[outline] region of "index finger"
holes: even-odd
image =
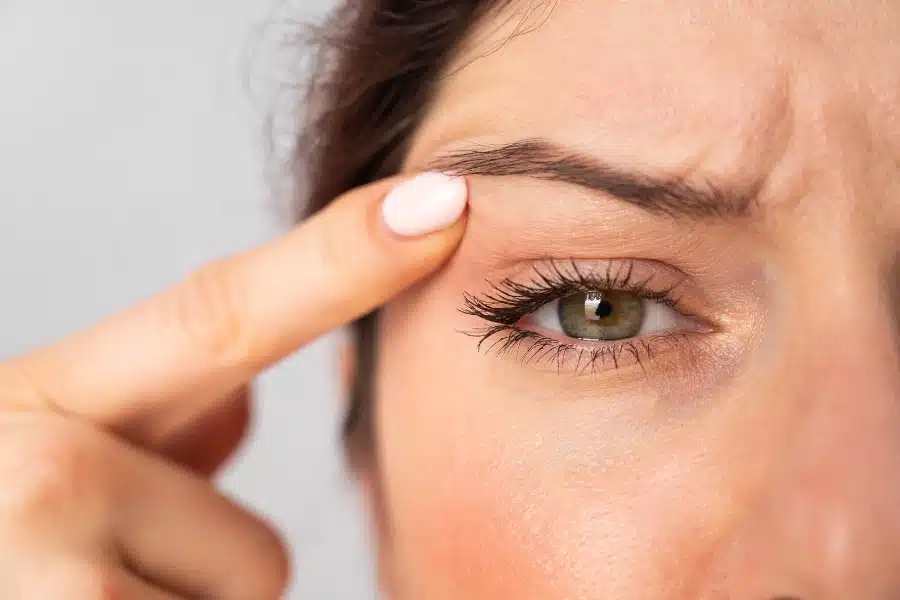
[[[284,236],[261,247],[199,269],[179,285],[90,329],[10,363],[37,393],[38,399],[54,408],[143,438],[176,412],[209,410],[208,403],[252,379],[256,374],[327,331],[367,313],[439,267],[453,251],[463,235],[467,190],[465,180],[428,172],[417,177],[387,180],[351,191]]]

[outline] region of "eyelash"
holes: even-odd
[[[491,325],[462,333],[479,339],[478,349],[482,350],[489,340],[494,340],[485,350],[503,356],[527,343],[529,348],[520,356],[523,363],[556,363],[559,372],[571,357],[577,357],[573,374],[594,373],[609,360],[618,369],[623,357],[631,357],[642,369],[644,360],[653,358],[660,343],[673,344],[688,336],[689,332],[667,332],[619,341],[568,343],[519,326],[521,320],[552,301],[578,293],[605,291],[624,291],[647,300],[665,305],[687,317],[694,316],[680,309],[681,300],[677,292],[680,283],[660,289],[652,284],[653,276],[638,280],[635,276],[635,261],[609,263],[605,271],[599,273],[583,271],[574,260],[563,266],[552,260],[533,266],[533,279],[525,284],[507,278],[498,283],[490,283],[491,291],[481,296],[466,293],[461,313],[480,318]]]

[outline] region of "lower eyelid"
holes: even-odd
[[[620,369],[631,366],[640,366],[644,374],[654,360],[678,350],[680,346],[696,341],[696,336],[714,332],[712,328],[664,304],[646,299],[652,320],[664,319],[673,321],[672,325],[653,332],[646,324],[635,337],[616,340],[594,340],[570,338],[560,331],[554,331],[526,320],[546,309],[548,313],[557,305],[556,300],[524,318],[516,325],[509,327],[507,332],[498,334],[499,338],[485,344],[486,349],[497,350],[497,354],[518,356],[522,363],[558,372],[569,370],[573,376],[598,374],[603,371]]]
[[[490,335],[482,338],[485,353],[493,353],[503,358],[512,358],[539,371],[547,371],[557,375],[568,374],[578,377],[598,375],[605,371],[616,371],[640,366],[639,373],[646,375],[652,365],[659,361],[669,365],[674,364],[664,359],[669,355],[680,363],[680,351],[689,352],[688,345],[697,340],[695,332],[666,332],[616,341],[598,341],[566,339],[562,340],[552,336],[513,326],[503,326]]]

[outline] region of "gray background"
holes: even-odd
[[[295,75],[288,66],[299,51],[289,38],[298,32],[294,23],[321,15],[330,0],[0,0],[0,301],[0,359],[81,328],[164,288],[203,262],[249,246],[275,234],[285,226],[276,179],[264,151],[264,119],[274,106],[282,116],[289,99],[275,93]],[[319,341],[261,379],[257,418],[249,447],[222,479],[223,487],[275,521],[292,543],[297,570],[290,599],[372,599],[372,571],[355,494],[342,469],[335,434],[339,412],[335,383],[334,338]]]

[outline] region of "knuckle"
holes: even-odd
[[[126,600],[126,591],[122,574],[111,567],[101,567],[93,566],[80,569],[78,573],[73,576],[69,593],[76,591],[74,595],[68,597],[90,600]]]
[[[36,378],[32,376],[25,361],[19,360],[0,363],[0,406],[8,410],[26,410],[46,406],[48,396],[36,383]]]
[[[176,297],[175,317],[179,330],[188,337],[189,342],[214,360],[229,363],[246,359],[250,353],[250,341],[241,316],[242,301],[239,286],[234,283],[235,262],[227,264],[220,261],[203,267],[192,273],[177,290]]]
[[[349,257],[348,245],[345,231],[335,227],[317,227],[312,237],[314,252],[320,266],[323,270],[340,272],[346,268],[353,259]]]
[[[19,518],[36,515],[51,515],[62,516],[72,509],[85,510],[89,500],[96,498],[96,491],[100,486],[103,471],[95,454],[79,436],[55,428],[51,431],[35,433],[20,441],[16,451],[19,455],[16,461],[5,464],[2,475],[5,482],[0,500],[0,506],[7,517]]]

